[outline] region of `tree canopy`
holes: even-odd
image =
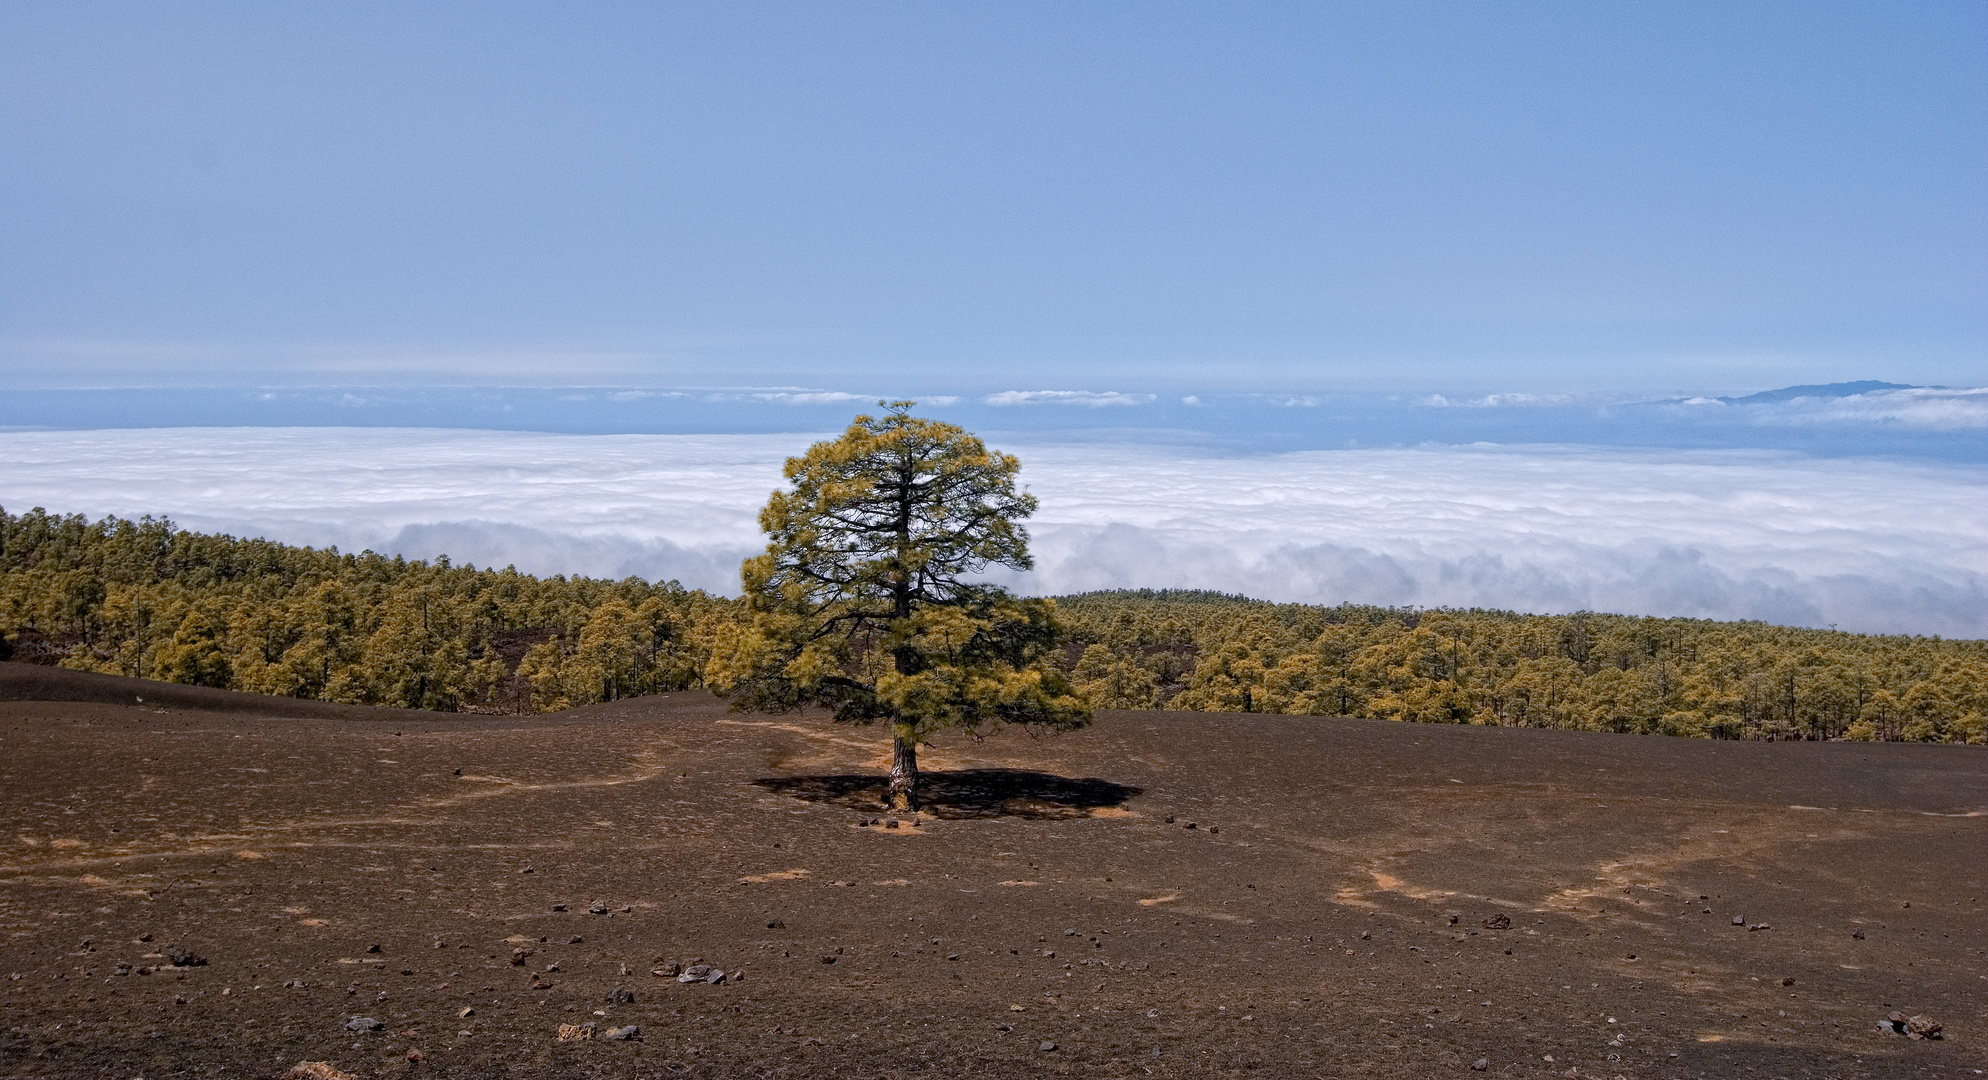
[[[1053,600],[1016,598],[981,576],[991,567],[1030,569],[1026,532],[1018,524],[1036,509],[1036,499],[1014,487],[1020,464],[956,426],[909,415],[912,403],[899,401],[883,417],[858,416],[841,438],[816,444],[784,467],[791,489],[774,492],[759,518],[769,547],[742,566],[742,583],[752,621],[713,655],[705,680],[742,710],[779,711],[815,704],[852,723],[890,722],[894,747],[889,800],[895,809],[916,809],[917,747],[946,729],[978,735],[1005,723],[1070,729],[1088,722],[1091,713],[1059,665],[1061,630]]]
[[[39,509],[0,516],[0,656],[107,673],[283,696],[447,711],[534,712],[696,685],[712,634],[732,618],[736,604],[667,582],[551,577],[362,553],[354,554],[180,530],[167,521],[49,515]]]
[[[1503,611],[1274,604],[1216,594],[1138,591],[1093,593],[1064,598],[1060,608],[1073,643],[1083,645],[1072,676],[1097,707],[1280,713],[1746,739],[1988,742],[1988,642],[1871,635],[1740,622],[1581,613],[1543,617]]]

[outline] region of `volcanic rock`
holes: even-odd
[[[1891,1034],[1902,1035],[1913,1040],[1928,1039],[1937,1040],[1941,1038],[1942,1025],[1928,1016],[1922,1015],[1909,1016],[1901,1011],[1894,1011],[1878,1024],[1881,1030]]]

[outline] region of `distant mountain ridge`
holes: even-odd
[[[1835,398],[1852,396],[1880,390],[1921,389],[1944,389],[1944,387],[1928,387],[1871,380],[1826,384],[1798,385],[1771,390],[1740,397],[1721,397],[1716,400],[1732,404],[1766,404],[1783,402],[1805,397],[1820,398]]]

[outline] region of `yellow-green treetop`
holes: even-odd
[[[1061,631],[1053,601],[1017,598],[979,576],[994,565],[1024,571],[1032,566],[1021,521],[1036,509],[1036,499],[1016,490],[1017,458],[993,451],[959,427],[909,415],[911,401],[898,401],[881,418],[859,415],[840,438],[815,445],[785,465],[790,490],[775,491],[760,516],[768,550],[741,566],[750,622],[714,653],[704,680],[744,711],[782,711],[811,704],[824,707],[845,723],[890,722],[894,746],[889,799],[894,809],[916,809],[917,747],[944,729],[977,735],[1005,723],[1075,728],[1091,718],[1087,702],[1075,693],[1057,660]]]

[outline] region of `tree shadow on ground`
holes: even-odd
[[[922,772],[918,789],[923,813],[941,819],[1016,817],[1043,819],[1067,819],[1091,816],[1094,811],[1118,806],[1144,789],[1094,778],[1073,779],[1033,771],[1001,769]],[[875,774],[843,774],[758,779],[753,783],[770,791],[810,801],[868,811],[886,808],[887,777]]]

